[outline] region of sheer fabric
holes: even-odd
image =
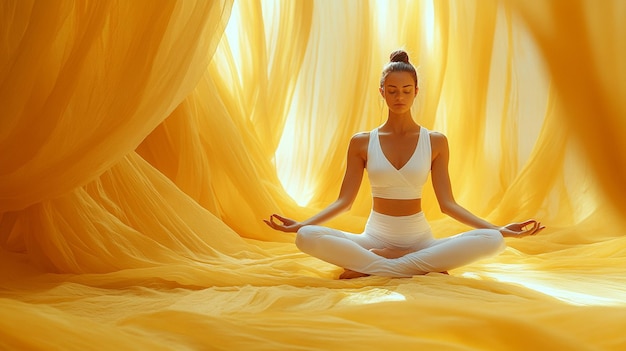
[[[626,347],[626,274],[625,200],[626,132],[626,42],[622,41],[626,3],[621,1],[378,1],[99,1],[95,2],[5,0],[0,5],[0,349],[82,349],[94,347],[132,349],[379,349],[515,350],[519,349],[616,350]],[[275,212],[303,220],[337,198],[349,139],[352,134],[374,128],[383,122],[387,111],[377,89],[380,71],[390,51],[404,46],[420,73],[420,91],[413,110],[416,122],[445,133],[451,144],[450,172],[456,200],[478,215],[500,224],[537,216],[548,228],[538,236],[508,241],[503,254],[450,272],[399,279],[369,277],[346,281],[336,279],[342,270],[297,251],[291,235],[272,231],[260,220]],[[371,206],[366,178],[352,210],[326,224],[342,230],[361,232]],[[440,214],[431,186],[424,187],[424,210],[438,238],[468,229]]]

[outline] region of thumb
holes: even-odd
[[[282,221],[282,220],[286,219],[285,218],[277,214],[272,214],[272,217],[276,218]]]
[[[521,223],[520,222],[521,228],[525,228],[530,225],[532,224],[531,228],[530,228],[531,230],[535,228],[537,224],[537,221],[532,219],[530,220],[525,221]]]

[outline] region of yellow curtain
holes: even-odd
[[[529,2],[518,0],[484,1],[217,1],[37,1],[8,0],[0,2],[0,346],[8,350],[161,349],[167,350],[244,349],[346,349],[525,350],[529,349],[614,350],[626,348],[626,240],[625,231],[626,127],[626,43],[621,37],[626,31],[626,2],[588,0]],[[400,47],[407,49],[420,74],[420,92],[413,111],[417,122],[449,136],[451,151],[450,173],[457,201],[495,224],[537,217],[549,228],[536,237],[507,241],[509,247],[500,255],[450,272],[403,279],[369,277],[346,281],[336,279],[341,269],[301,253],[293,246],[293,236],[269,230],[261,220],[275,212],[303,220],[335,199],[341,183],[349,136],[382,124],[387,110],[377,90],[380,71],[391,51]],[[366,178],[352,210],[328,224],[358,233],[363,228],[371,202]],[[424,209],[438,237],[468,229],[440,214],[431,187],[424,189]]]

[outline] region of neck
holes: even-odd
[[[408,131],[413,131],[419,126],[413,119],[410,111],[400,114],[394,113],[390,111],[388,115],[387,121],[383,124],[382,128],[388,131],[396,132],[401,133]]]

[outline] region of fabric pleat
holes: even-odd
[[[519,0],[425,1],[135,0],[131,1],[0,0],[0,350],[152,349],[157,350],[620,350],[626,348],[626,199],[626,100],[626,23],[626,2],[618,0],[523,1]],[[378,90],[381,70],[393,49],[404,48],[419,71],[419,93],[412,111],[417,123],[447,135],[451,150],[449,170],[456,200],[472,212],[498,225],[535,217],[548,227],[537,236],[508,240],[504,253],[449,272],[398,279],[378,277],[338,280],[342,269],[297,251],[292,234],[273,231],[262,222],[275,212],[302,221],[336,200],[341,185],[349,137],[383,124],[388,111]],[[356,233],[362,232],[372,203],[366,176],[352,209],[325,224]],[[430,182],[423,188],[423,208],[437,238],[469,229],[441,214]]]

